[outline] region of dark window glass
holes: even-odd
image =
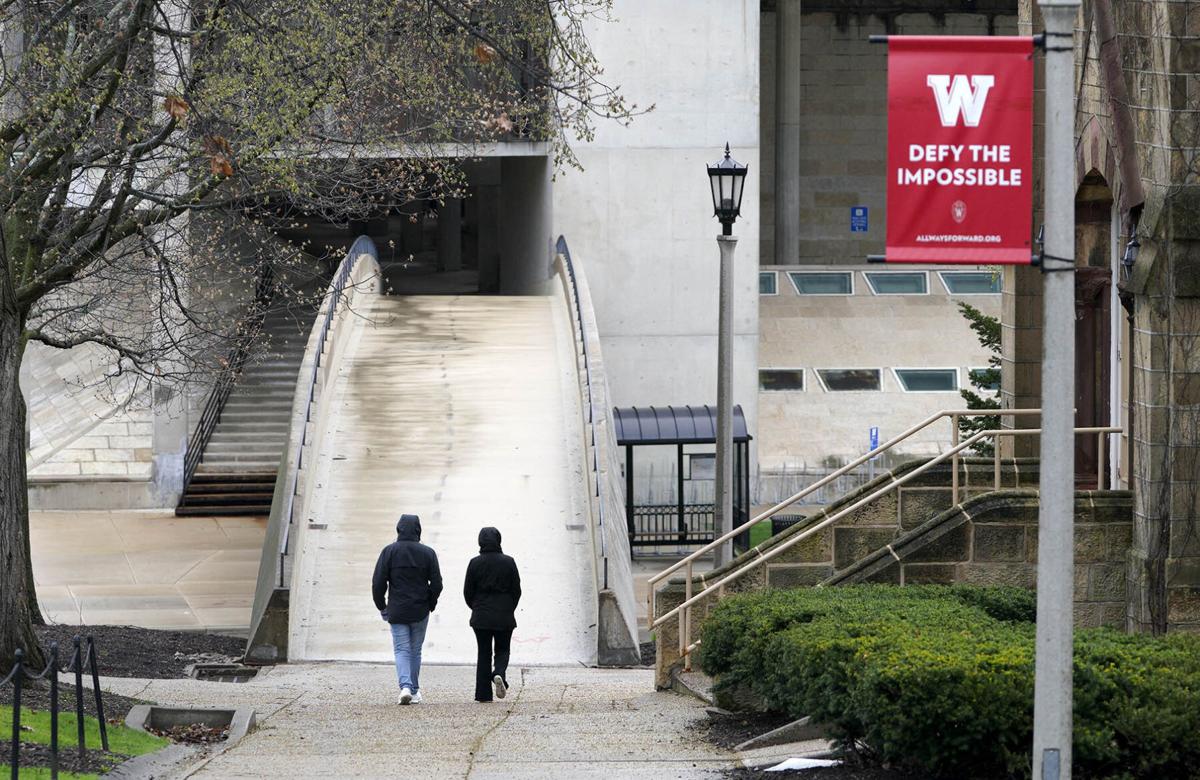
[[[848,272],[793,272],[789,274],[798,294],[803,295],[850,295],[853,291],[852,275]]]
[[[881,373],[879,369],[819,369],[818,372],[825,387],[830,391],[879,391],[881,387]]]
[[[777,294],[777,276],[775,272],[760,272],[759,277],[759,291],[760,295],[773,295]]]
[[[997,368],[978,368],[974,369],[969,369],[969,375],[972,385],[984,389],[996,391],[1000,390],[1001,378],[1000,370]]]
[[[906,391],[917,392],[953,391],[958,389],[958,373],[956,369],[896,369],[896,373],[902,386]]]
[[[864,274],[875,293],[880,295],[923,294],[928,292],[927,275],[923,272],[902,272],[874,273],[868,272]]]
[[[804,391],[804,369],[766,369],[759,371],[760,389],[764,391]]]
[[[996,294],[1001,292],[1001,276],[985,271],[978,272],[942,272],[941,276],[948,291],[952,294]]]

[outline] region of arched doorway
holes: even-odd
[[[1108,182],[1093,168],[1083,179],[1077,191],[1075,203],[1076,238],[1076,347],[1075,426],[1080,427],[1101,427],[1110,425],[1111,396],[1112,358],[1112,281],[1113,247],[1112,224],[1113,194]],[[1100,488],[1098,473],[1108,471],[1107,462],[1112,453],[1104,452],[1105,465],[1101,463],[1101,453],[1097,436],[1077,436],[1075,458],[1076,486]]]

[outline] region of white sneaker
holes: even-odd
[[[413,698],[413,694],[409,688],[405,687],[401,689],[398,701],[398,704],[402,705],[406,705],[410,704]]]
[[[500,675],[494,675],[492,682],[493,682],[494,694],[497,699],[504,699],[506,695],[507,686]]]
[[[412,695],[411,701],[410,703],[414,705],[421,704],[423,699],[422,698],[422,694],[418,691]]]

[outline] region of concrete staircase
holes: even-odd
[[[227,402],[194,476],[176,511],[176,515],[267,515],[270,511],[276,476],[288,432],[293,396],[309,333],[315,312],[290,310],[270,315],[264,324],[266,343],[257,354],[252,355]]]

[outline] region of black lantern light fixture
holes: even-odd
[[[1121,275],[1123,281],[1127,281],[1130,277],[1136,261],[1140,247],[1140,243],[1135,234],[1127,244],[1125,248],[1121,263]]]
[[[729,144],[727,142],[724,159],[708,166],[714,209],[714,214],[723,225],[723,235],[732,235],[732,225],[740,213],[740,208],[748,166],[739,163],[731,157]]]

